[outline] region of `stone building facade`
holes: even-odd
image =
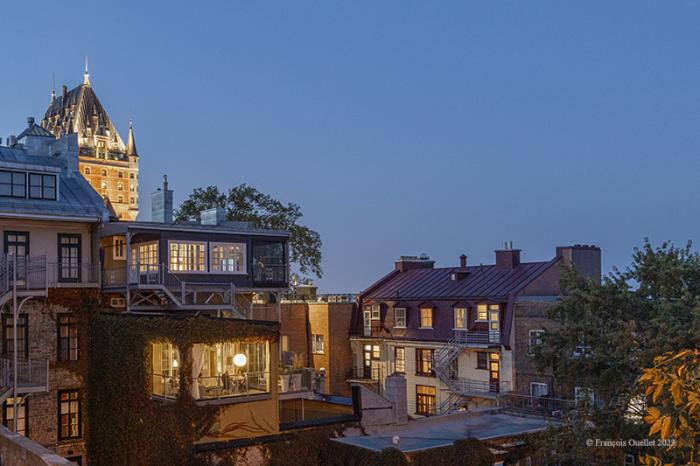
[[[131,122],[129,126],[127,145],[124,143],[115,126],[93,90],[86,65],[83,83],[69,91],[65,85],[58,96],[52,91],[50,104],[41,122],[41,127],[57,138],[63,134],[74,133],[78,134],[80,172],[96,191],[101,195],[117,217],[124,220],[135,220],[139,211],[138,181],[139,161]]]

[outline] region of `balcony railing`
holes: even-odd
[[[85,263],[65,263],[49,263],[47,269],[48,277],[48,286],[53,287],[79,285],[83,286],[90,285],[97,286],[100,284],[101,274],[99,264]]]
[[[2,254],[0,257],[0,295],[12,289],[14,285],[20,290],[37,290],[46,289],[47,285],[47,269],[46,256],[15,256]]]
[[[48,373],[49,369],[48,360],[44,359],[36,359],[18,358],[17,363],[17,391],[22,393],[31,392],[48,391]],[[14,358],[10,355],[2,355],[0,358],[0,383],[4,389],[11,389],[14,385]]]
[[[496,330],[483,331],[465,330],[454,330],[454,341],[459,344],[466,345],[479,345],[500,344],[501,340],[500,331]]]
[[[505,409],[527,413],[541,415],[547,417],[561,417],[566,416],[571,412],[575,412],[577,407],[575,400],[569,400],[551,397],[542,397],[518,394],[514,393],[509,393],[502,396],[499,400],[499,405]]]
[[[270,372],[247,372],[239,375],[230,375],[224,374],[213,377],[199,377],[196,382],[198,384],[199,400],[218,399],[232,397],[247,396],[270,393]]]
[[[461,394],[485,394],[492,393],[496,394],[501,393],[506,393],[511,391],[511,386],[509,381],[483,381],[464,378],[455,378],[449,383],[450,389]]]

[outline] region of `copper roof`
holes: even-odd
[[[504,298],[520,290],[558,261],[558,257],[550,261],[522,263],[510,270],[505,270],[494,265],[472,266],[465,268],[468,273],[466,277],[456,280],[451,279],[451,272],[466,270],[454,267],[444,268],[430,268],[414,269],[402,272],[393,271],[382,280],[373,285],[362,293],[364,299],[384,300],[405,299],[448,299],[475,298]]]

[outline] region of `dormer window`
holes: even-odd
[[[493,311],[497,311],[500,309],[498,304],[477,304],[477,321],[481,321],[486,322],[489,320],[489,310]]]
[[[374,305],[372,305],[371,312],[371,320],[380,320],[380,305],[376,304]]]
[[[454,310],[454,329],[456,330],[458,329],[463,330],[467,328],[466,319],[466,308],[462,307],[455,307]]]
[[[6,197],[25,198],[26,196],[26,175],[24,172],[20,172],[1,170],[0,173],[0,196]]]
[[[29,198],[34,199],[55,200],[57,196],[56,181],[56,175],[48,175],[31,173],[29,176],[29,183],[30,187],[29,192]]]
[[[405,328],[406,326],[406,308],[400,307],[398,307],[394,309],[395,315],[395,320],[394,327],[397,328]]]
[[[433,328],[433,307],[420,307],[420,329],[429,329]]]

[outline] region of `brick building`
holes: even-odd
[[[461,256],[459,266],[438,268],[426,257],[401,257],[393,270],[361,293],[353,320],[351,343],[354,367],[353,380],[381,390],[386,376],[395,373],[405,374],[407,382],[407,396],[410,414],[429,415],[448,412],[460,408],[494,403],[506,393],[540,397],[556,395],[552,377],[536,370],[531,351],[542,332],[557,325],[547,317],[547,312],[560,296],[559,282],[562,264],[573,264],[581,275],[600,280],[600,249],[594,246],[558,247],[552,260],[537,262],[521,262],[521,251],[507,246],[495,252],[495,264],[468,266],[466,256]]]

